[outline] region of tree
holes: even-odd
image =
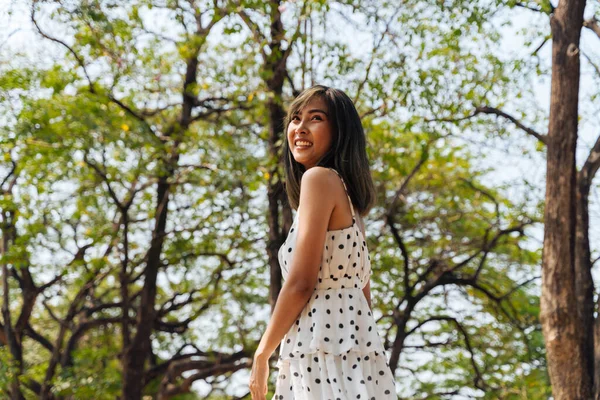
[[[514,81],[505,77],[505,64],[486,52],[499,36],[483,24],[498,10],[495,4],[407,2],[401,8],[378,2],[246,2],[235,4],[212,2],[136,2],[125,5],[94,1],[55,5],[35,3],[31,20],[46,45],[54,44],[65,54],[20,84],[30,90],[5,132],[15,132],[12,141],[3,142],[17,166],[19,192],[5,205],[19,217],[12,225],[20,238],[10,242],[10,254],[5,253],[11,298],[3,303],[15,316],[28,293],[13,271],[23,262],[56,275],[33,283],[39,287],[60,277],[35,300],[29,322],[35,331],[24,333],[22,368],[8,382],[30,397],[81,398],[100,392],[108,398],[134,398],[142,393],[165,399],[191,393],[193,382],[203,379],[213,387],[209,397],[218,398],[235,385],[235,372],[245,370],[264,326],[263,303],[268,297],[272,306],[280,284],[276,252],[291,219],[281,183],[280,154],[285,106],[302,88],[319,81],[342,88],[354,98],[367,129],[374,172],[381,196],[368,229],[374,269],[373,302],[399,381],[407,383],[406,392],[444,399],[459,393],[494,399],[519,393],[541,398],[548,392],[535,293],[527,286],[536,281],[537,249],[525,249],[526,228],[539,220],[538,207],[526,213],[524,204],[511,202],[472,166],[472,156],[447,133],[457,124],[442,119],[462,110],[461,106],[484,98],[495,84],[503,89]],[[350,34],[369,38],[368,51],[356,52],[344,38]],[[27,248],[46,248],[54,262],[30,259]],[[466,317],[449,307],[457,299],[473,308]],[[465,51],[460,42],[480,39],[481,49]],[[414,352],[434,355],[432,362],[420,363]],[[270,295],[265,294],[264,265],[269,267]],[[37,194],[23,200],[19,193],[53,193],[48,199]],[[432,371],[439,375],[437,384],[422,377]],[[142,378],[140,390],[127,383]],[[401,283],[389,289],[384,285],[392,280]],[[51,12],[51,23],[39,16]],[[6,177],[13,164],[5,160]]]
[[[592,54],[586,54],[580,35],[583,26],[600,38],[597,19],[593,14],[598,10],[591,8],[592,17],[584,19],[585,1],[560,1],[556,7],[549,1],[541,1],[536,5],[520,2],[507,4],[549,17],[550,33],[540,32],[540,43],[531,55],[534,59],[547,42],[552,38],[551,98],[547,133],[539,131],[500,107],[489,106],[489,99],[485,99],[464,117],[453,121],[470,119],[485,114],[494,115],[505,120],[536,140],[539,148],[547,148],[546,192],[542,298],[542,318],[549,369],[554,395],[558,398],[600,398],[597,343],[598,331],[597,306],[594,302],[594,282],[591,272],[594,265],[590,243],[590,194],[595,176],[600,165],[598,158],[600,138],[596,138],[581,167],[577,169],[575,154],[578,134],[578,104],[580,96],[585,99],[588,107],[596,103],[597,93],[593,90],[588,97],[582,97],[579,86],[581,77],[580,54],[584,56],[596,77],[600,76]],[[539,64],[535,66],[539,75],[544,73]]]
[[[241,351],[220,358],[230,363],[216,362],[215,355],[194,349],[193,340],[185,335],[191,323],[214,302],[224,269],[237,264],[207,242],[199,249],[181,239],[199,227],[193,217],[191,226],[176,226],[190,207],[179,203],[189,182],[217,181],[236,187],[236,179],[208,179],[217,170],[208,162],[180,162],[190,144],[200,142],[215,116],[229,115],[248,106],[224,97],[201,97],[198,88],[199,56],[210,30],[224,15],[220,7],[205,11],[197,7],[170,6],[182,28],[179,38],[164,52],[154,52],[159,42],[170,42],[160,34],[149,32],[139,14],[140,8],[153,4],[142,2],[129,8],[125,17],[110,4],[96,3],[58,7],[54,16],[77,32],[74,45],[49,33],[38,21],[39,4],[33,5],[31,18],[40,35],[64,48],[71,59],[51,68],[42,85],[50,89],[51,104],[45,98],[31,97],[26,100],[15,128],[22,167],[18,172],[34,177],[45,170],[44,185],[63,181],[74,184],[75,213],[66,206],[58,213],[63,221],[54,227],[59,245],[88,242],[79,248],[72,264],[64,266],[54,283],[61,279],[69,293],[52,304],[43,302],[48,315],[56,324],[53,340],[41,335],[34,337],[51,352],[46,369],[40,375],[20,369],[15,377],[15,385],[19,374],[36,377],[28,387],[41,398],[53,398],[57,391],[62,395],[79,395],[76,391],[59,389],[56,385],[79,367],[85,354],[76,348],[99,329],[113,329],[121,338],[104,349],[110,357],[122,359],[122,398],[140,398],[144,387],[165,376],[169,378],[159,387],[161,397],[189,390],[190,380],[180,382],[183,372],[205,368],[199,357],[219,366],[212,374],[220,374],[246,367],[236,362],[248,355]],[[159,284],[163,268],[186,278],[186,267],[202,258],[221,258],[208,286],[192,289],[187,278],[179,286]],[[2,235],[12,246],[12,255],[5,246],[7,267],[16,270],[23,259],[25,246],[33,245],[34,235],[19,240],[13,235]],[[150,340],[161,341],[159,332],[180,333],[184,342],[169,355],[155,355]],[[25,160],[41,155],[40,146],[48,148],[43,163],[30,170]],[[174,65],[183,69],[182,80],[168,78],[174,54],[179,56]],[[200,206],[217,200],[200,194],[190,201]],[[35,301],[34,296],[21,312],[27,324]],[[65,222],[73,226],[72,243],[64,243]],[[22,281],[21,295],[28,300],[37,288],[29,290],[27,281]],[[11,320],[7,308],[19,306],[5,298],[4,324]],[[142,88],[131,84],[133,77],[147,81]],[[90,248],[103,255],[99,257],[85,257]],[[68,73],[68,62],[73,62],[78,73]],[[17,357],[24,347],[19,342],[13,352]],[[20,399],[19,387],[13,386],[12,396]],[[41,225],[46,232],[53,229],[45,219]],[[108,67],[99,75],[93,69],[101,65]],[[146,207],[154,198],[156,202],[153,210]],[[204,224],[214,223],[211,217],[204,217]],[[248,200],[245,195],[231,202]],[[65,280],[74,274],[82,278]],[[147,235],[148,241],[140,240],[140,235]],[[51,212],[47,204],[39,208]],[[195,128],[202,122],[206,124],[202,129]],[[143,224],[152,221],[148,230]]]
[[[580,71],[579,47],[585,0],[575,1],[561,1],[550,17],[552,36],[552,87],[547,144],[548,151],[546,191],[544,248],[542,270],[542,296],[540,316],[546,342],[548,365],[554,396],[558,399],[592,399],[594,381],[593,288],[588,232],[587,200],[592,179],[600,164],[600,159],[597,155],[598,149],[594,149],[579,175],[576,168],[575,154],[578,132],[578,106]]]

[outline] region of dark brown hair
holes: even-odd
[[[332,144],[327,153],[317,162],[316,166],[334,168],[343,178],[354,207],[358,214],[362,216],[366,215],[376,202],[376,193],[370,171],[366,148],[366,140],[364,130],[358,113],[351,99],[341,90],[321,85],[316,85],[302,91],[292,102],[284,119],[284,127],[285,139],[283,143],[283,158],[285,174],[285,185],[289,203],[292,208],[297,210],[299,205],[301,178],[306,169],[301,163],[296,162],[289,146],[287,138],[287,130],[293,116],[300,110],[312,99],[317,96],[323,99],[327,105],[328,117],[332,125]]]

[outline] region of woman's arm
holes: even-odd
[[[315,166],[306,171],[302,176],[298,214],[297,235],[294,253],[288,276],[277,299],[273,313],[266,330],[262,337],[254,357],[256,359],[268,359],[272,354],[297,318],[311,296],[317,283],[319,270],[330,217],[335,205],[334,193],[335,183],[334,179],[338,179],[334,172],[322,167]]]

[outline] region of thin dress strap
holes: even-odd
[[[351,199],[348,193],[347,188],[345,184],[344,180],[340,174],[334,169],[332,168],[328,168],[334,171],[340,178],[342,182],[348,199],[352,214],[353,219],[354,221],[355,215],[354,210]]]

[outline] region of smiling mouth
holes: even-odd
[[[299,148],[305,148],[312,147],[312,143],[311,143],[307,141],[297,141],[295,144],[296,147]]]

